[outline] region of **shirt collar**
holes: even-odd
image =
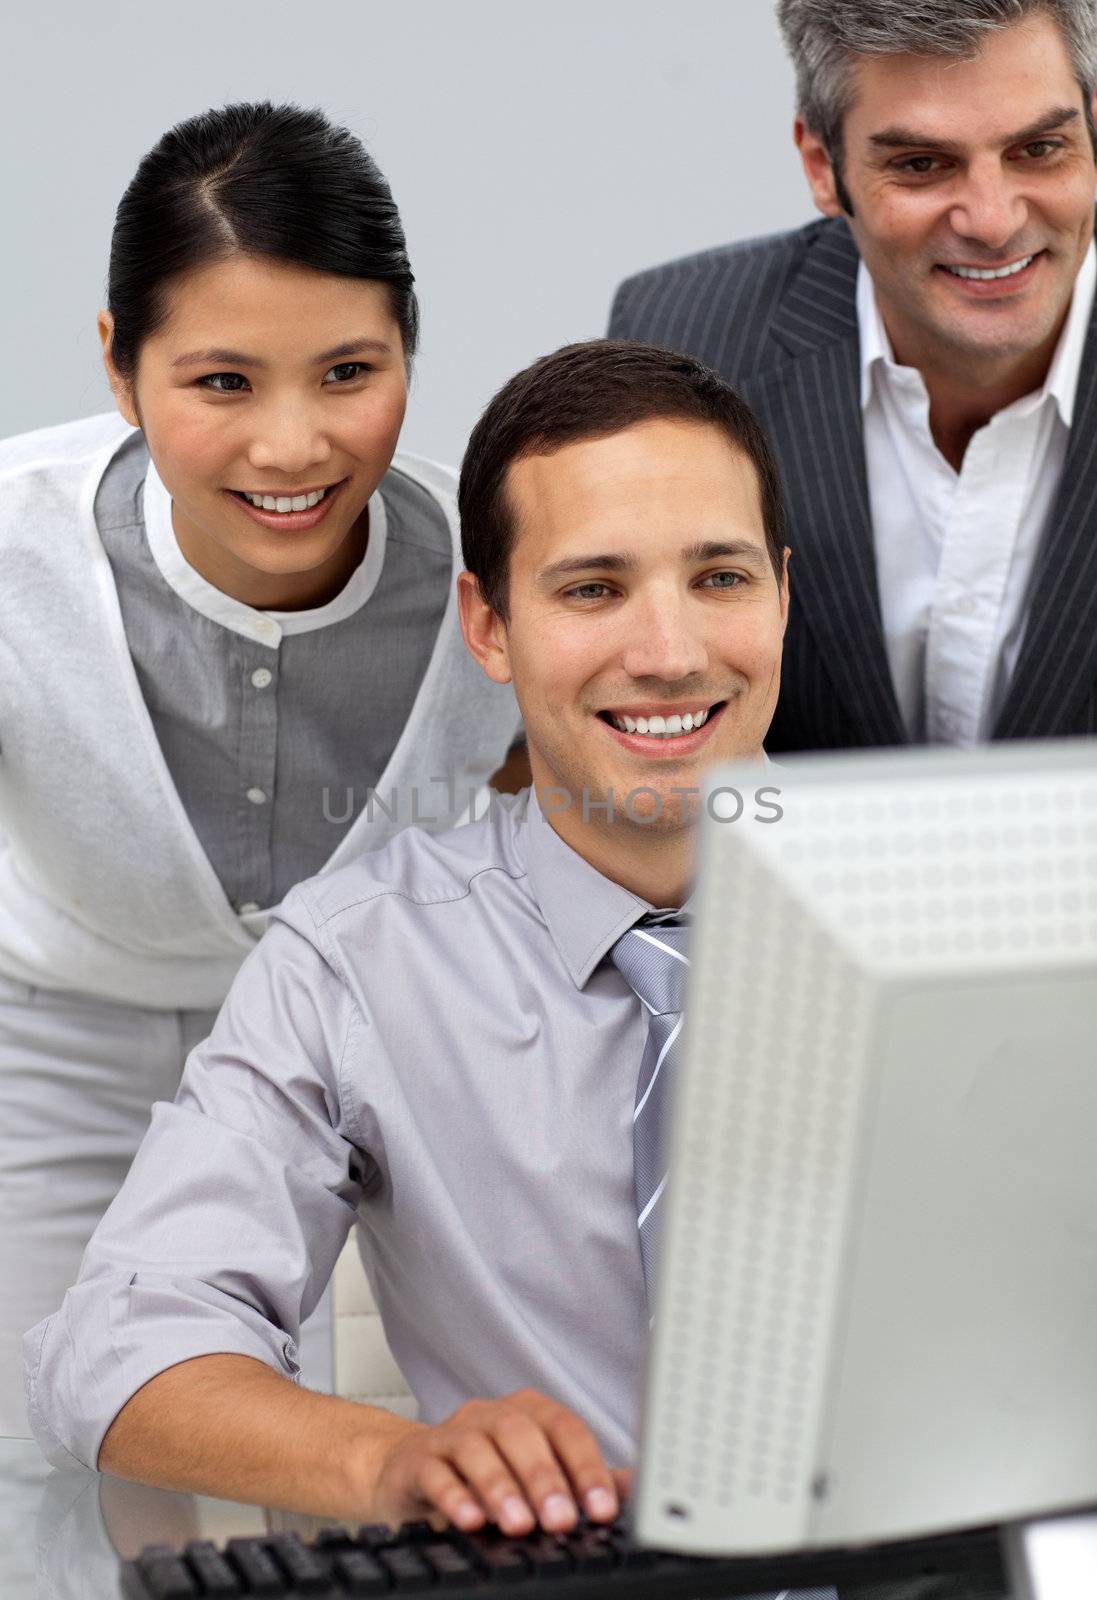
[[[1036,406],[1048,396],[1053,397],[1064,425],[1071,427],[1084,345],[1092,313],[1097,282],[1097,256],[1091,244],[1084,257],[1076,278],[1069,310],[1043,386],[1032,396],[1024,398]],[[860,397],[863,412],[871,399],[873,370],[880,364],[895,369],[894,355],[877,301],[871,277],[863,260],[859,263],[856,290],[856,306],[860,340]]]
[[[526,852],[530,887],[566,969],[577,987],[583,988],[595,968],[620,937],[641,916],[653,907],[598,871],[557,834],[542,811],[531,786],[526,817]]]
[[[540,808],[535,789],[531,784],[525,813],[527,864],[530,887],[566,967],[577,987],[583,988],[592,972],[620,937],[640,916],[657,909],[599,872],[558,835]],[[759,763],[778,773],[783,770],[762,751]],[[693,893],[680,909],[688,917],[695,912]]]
[[[166,583],[189,607],[236,634],[275,649],[284,636],[309,632],[341,621],[354,614],[372,594],[381,575],[387,534],[386,508],[378,490],[368,501],[369,533],[366,553],[342,590],[325,605],[307,610],[288,612],[258,610],[223,593],[189,565],[179,547],[173,527],[171,497],[150,460],[143,493],[143,509],[147,541],[155,563]]]

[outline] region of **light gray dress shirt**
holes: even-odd
[[[495,802],[485,819],[442,835],[407,829],[386,847],[294,890],[238,976],[210,1038],[192,1053],[175,1104],[159,1106],[125,1184],[90,1243],[79,1279],[55,1314],[27,1335],[30,1417],[46,1452],[94,1465],[105,1430],[130,1395],[162,1369],[199,1354],[238,1351],[296,1375],[295,1342],[302,1317],[314,1307],[357,1212],[362,1216],[367,1266],[391,1346],[429,1422],[442,1419],[470,1396],[494,1396],[531,1384],[584,1416],[613,1464],[631,1459],[647,1318],[634,1197],[632,1119],[637,1077],[648,1029],[640,1002],[606,956],[617,939],[649,906],[590,866],[558,837],[528,794]]]
[[[452,542],[443,511],[424,489],[394,468],[385,475],[380,492],[384,508],[383,559],[365,602],[350,609],[338,601],[311,614],[308,628],[283,631],[279,642],[266,645],[207,617],[164,579],[146,536],[142,492],[149,462],[142,435],[129,438],[107,468],[96,496],[95,519],[115,580],[128,647],[161,749],[189,819],[231,903],[242,912],[276,904],[295,883],[319,871],[333,853],[384,771],[410,714],[434,648],[452,581]]]

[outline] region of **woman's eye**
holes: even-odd
[[[732,589],[741,585],[744,581],[742,574],[732,571],[722,571],[708,575],[702,582],[702,586],[707,586],[717,589]]]
[[[323,381],[327,383],[332,382],[336,384],[340,384],[352,381],[370,370],[368,364],[359,362],[348,362],[339,364],[333,367],[326,373]]]
[[[223,372],[203,376],[198,381],[200,386],[207,388],[219,393],[236,393],[245,391],[248,386],[247,381],[241,373]]]

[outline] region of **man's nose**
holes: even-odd
[[[962,193],[950,211],[950,223],[957,236],[988,249],[1000,251],[1021,232],[1028,219],[1028,206],[1015,177],[1004,171],[998,158],[994,157],[984,162],[974,163],[967,174]]]
[[[249,463],[256,469],[277,472],[283,476],[292,477],[324,463],[331,457],[330,440],[310,406],[283,402],[268,406],[256,419],[256,426],[248,450]]]
[[[686,600],[661,594],[635,609],[627,620],[628,636],[623,656],[624,669],[635,679],[654,678],[666,683],[673,683],[708,670],[709,658],[696,606],[691,606]]]

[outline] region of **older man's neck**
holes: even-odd
[[[1062,318],[1040,345],[1018,357],[1014,355],[974,357],[960,362],[954,351],[908,339],[904,345],[902,333],[891,339],[898,364],[919,368],[930,400],[929,426],[935,445],[956,472],[960,471],[967,448],[975,433],[1000,411],[1025,396],[1039,390],[1045,382],[1066,315],[1065,311]]]

